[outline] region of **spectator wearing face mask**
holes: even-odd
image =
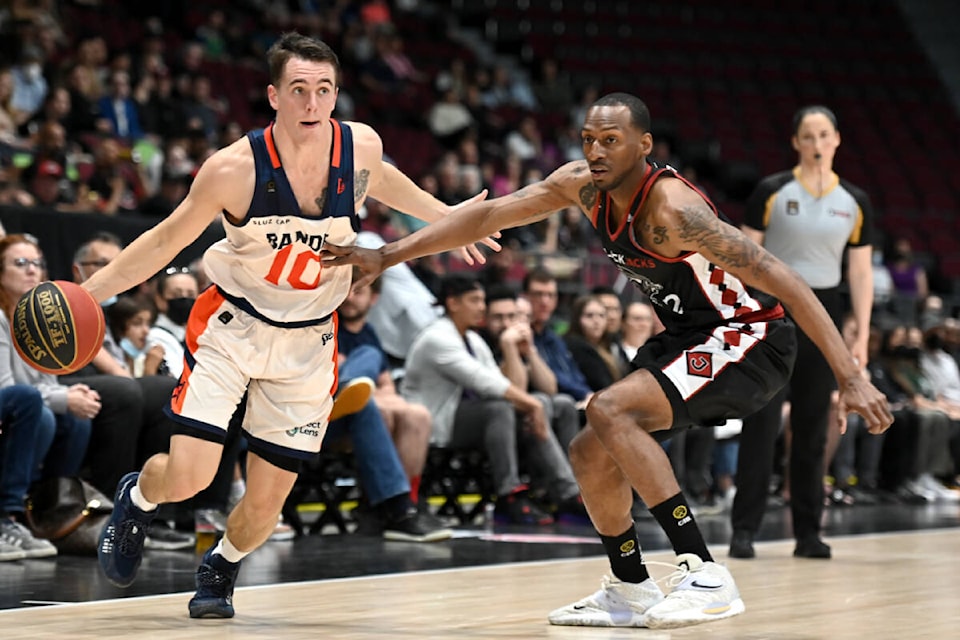
[[[158,311],[156,320],[148,335],[147,342],[161,345],[164,350],[164,361],[170,376],[179,378],[184,368],[184,356],[183,341],[185,337],[187,320],[199,292],[198,278],[187,268],[170,267],[156,276],[156,292],[154,296],[154,303]]]
[[[125,294],[106,310],[108,324],[122,352],[125,366],[136,379],[145,376],[165,374],[163,347],[150,341],[148,336],[155,313],[149,302]]]

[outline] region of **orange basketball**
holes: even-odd
[[[98,303],[87,290],[76,284],[66,281],[47,281],[38,285],[23,295],[16,305],[11,323],[13,342],[18,353],[30,366],[42,372],[58,375],[73,373],[90,363],[100,348],[105,334],[105,321],[103,311]]]

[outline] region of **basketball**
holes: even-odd
[[[17,303],[11,322],[13,342],[18,353],[30,366],[42,372],[57,375],[63,375],[75,372],[90,363],[100,348],[105,334],[105,321],[103,311],[98,303],[87,290],[71,282],[58,280],[41,283],[23,295]]]

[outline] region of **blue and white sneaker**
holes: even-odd
[[[125,475],[120,481],[115,495],[112,515],[102,530],[98,547],[98,558],[103,571],[109,581],[118,587],[127,587],[133,583],[142,560],[144,542],[151,522],[156,515],[156,511],[144,512],[133,504],[129,493],[137,484],[139,473],[134,472]]]
[[[220,555],[213,553],[214,546],[206,551],[196,572],[195,581],[197,589],[196,593],[189,603],[189,614],[191,618],[233,618],[235,613],[232,600],[236,580],[241,562],[231,563]]]

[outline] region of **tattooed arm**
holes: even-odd
[[[786,307],[797,324],[822,352],[833,370],[847,406],[864,416],[871,431],[879,432],[887,428],[892,421],[888,406],[880,393],[862,379],[859,367],[852,357],[832,320],[811,289],[797,273],[745,235],[737,228],[720,220],[700,196],[677,180],[658,181],[648,205],[654,210],[652,225],[667,228],[661,235],[674,251],[680,252],[694,251],[747,284],[777,297]]]

